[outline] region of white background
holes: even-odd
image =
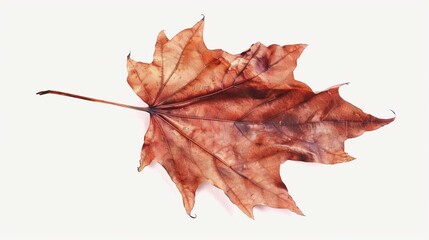
[[[204,239],[208,237],[281,237],[285,239],[429,239],[428,161],[428,13],[428,3],[424,1],[268,1],[213,1],[209,3],[182,1],[121,1],[117,3],[80,1],[1,1],[0,6],[0,90],[0,239],[150,239],[170,236],[176,239]],[[298,43],[310,44],[298,62],[296,78],[307,83],[315,90],[322,90],[338,83],[352,82],[341,89],[342,96],[365,111],[380,117],[392,117],[391,108],[397,113],[397,119],[392,124],[346,142],[346,151],[358,158],[353,162],[331,166],[288,162],[281,167],[282,177],[305,217],[295,215],[286,210],[255,208],[255,220],[249,219],[235,207],[221,191],[207,185],[198,190],[194,212],[199,216],[194,220],[185,214],[180,194],[163,169],[155,163],[139,174],[136,169],[149,115],[145,113],[56,96],[35,96],[36,91],[54,89],[135,105],[144,105],[126,83],[126,55],[131,51],[135,60],[151,61],[157,32],[164,29],[169,37],[201,20],[201,13],[206,15],[205,39],[209,48],[221,48],[232,53],[244,51],[254,42],[285,44]]]

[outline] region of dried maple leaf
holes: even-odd
[[[301,44],[281,46],[277,45],[264,46],[260,43],[253,44],[250,49],[238,55],[230,54],[220,49],[208,50],[203,41],[204,18],[190,29],[183,30],[169,41],[163,31],[158,35],[153,63],[134,62],[128,55],[128,83],[140,98],[150,106],[146,108],[130,107],[150,113],[150,124],[143,142],[139,171],[154,161],[160,163],[166,170],[182,195],[186,212],[190,214],[195,202],[195,191],[201,183],[208,182],[223,190],[230,200],[248,216],[253,218],[253,206],[260,205],[288,209],[298,214],[302,213],[290,196],[280,176],[280,164],[287,160],[293,160],[331,164],[349,161],[355,159],[344,152],[344,140],[356,137],[367,131],[374,130],[391,122],[394,118],[380,119],[367,114],[341,98],[338,91],[340,85],[316,94],[305,84],[294,79],[293,72],[298,58],[307,45]],[[38,94],[53,93],[128,107],[120,104],[49,90]]]

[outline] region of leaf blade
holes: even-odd
[[[250,49],[236,56],[220,50],[207,50],[203,40],[203,19],[191,28],[183,30],[169,41],[163,34],[159,35],[152,64],[139,63],[129,59],[129,70],[128,83],[141,98],[151,106],[151,121],[142,151],[141,169],[155,160],[165,168],[182,195],[186,212],[190,214],[195,202],[195,191],[201,183],[207,181],[224,191],[231,201],[248,216],[253,218],[253,206],[260,205],[288,209],[298,214],[303,214],[289,194],[285,185],[281,180],[279,167],[286,160],[291,160],[332,164],[350,161],[354,159],[344,151],[344,141],[390,123],[395,119],[380,119],[368,114],[341,98],[337,86],[315,94],[305,83],[295,80],[293,72],[297,64],[297,60],[306,46],[305,44],[285,45],[271,45],[267,47],[260,43],[253,44]]]

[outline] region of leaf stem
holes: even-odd
[[[97,102],[102,103],[113,105],[125,108],[128,108],[140,111],[144,111],[149,113],[151,112],[150,108],[146,107],[141,107],[128,105],[114,102],[104,100],[93,98],[83,96],[54,90],[44,90],[46,91],[42,91],[35,93],[38,95],[53,94],[65,96],[75,98],[84,100],[89,101]]]

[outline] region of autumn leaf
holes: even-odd
[[[264,46],[260,43],[253,44],[248,50],[238,54],[230,54],[220,49],[208,50],[203,41],[204,18],[191,28],[182,31],[170,40],[162,31],[158,36],[152,63],[138,62],[127,56],[128,84],[142,100],[148,104],[148,108],[134,107],[57,91],[43,91],[38,94],[53,93],[133,108],[150,113],[150,122],[142,147],[139,171],[154,161],[163,166],[181,193],[186,212],[190,215],[195,203],[195,193],[200,184],[208,182],[220,189],[248,216],[253,218],[253,208],[257,205],[288,209],[298,214],[303,214],[290,195],[280,176],[280,164],[288,160],[334,164],[355,159],[343,151],[345,139],[353,138],[392,122],[394,118],[380,119],[366,113],[341,98],[339,94],[339,85],[315,94],[307,85],[294,79],[293,73],[299,56],[305,48],[306,44]]]

